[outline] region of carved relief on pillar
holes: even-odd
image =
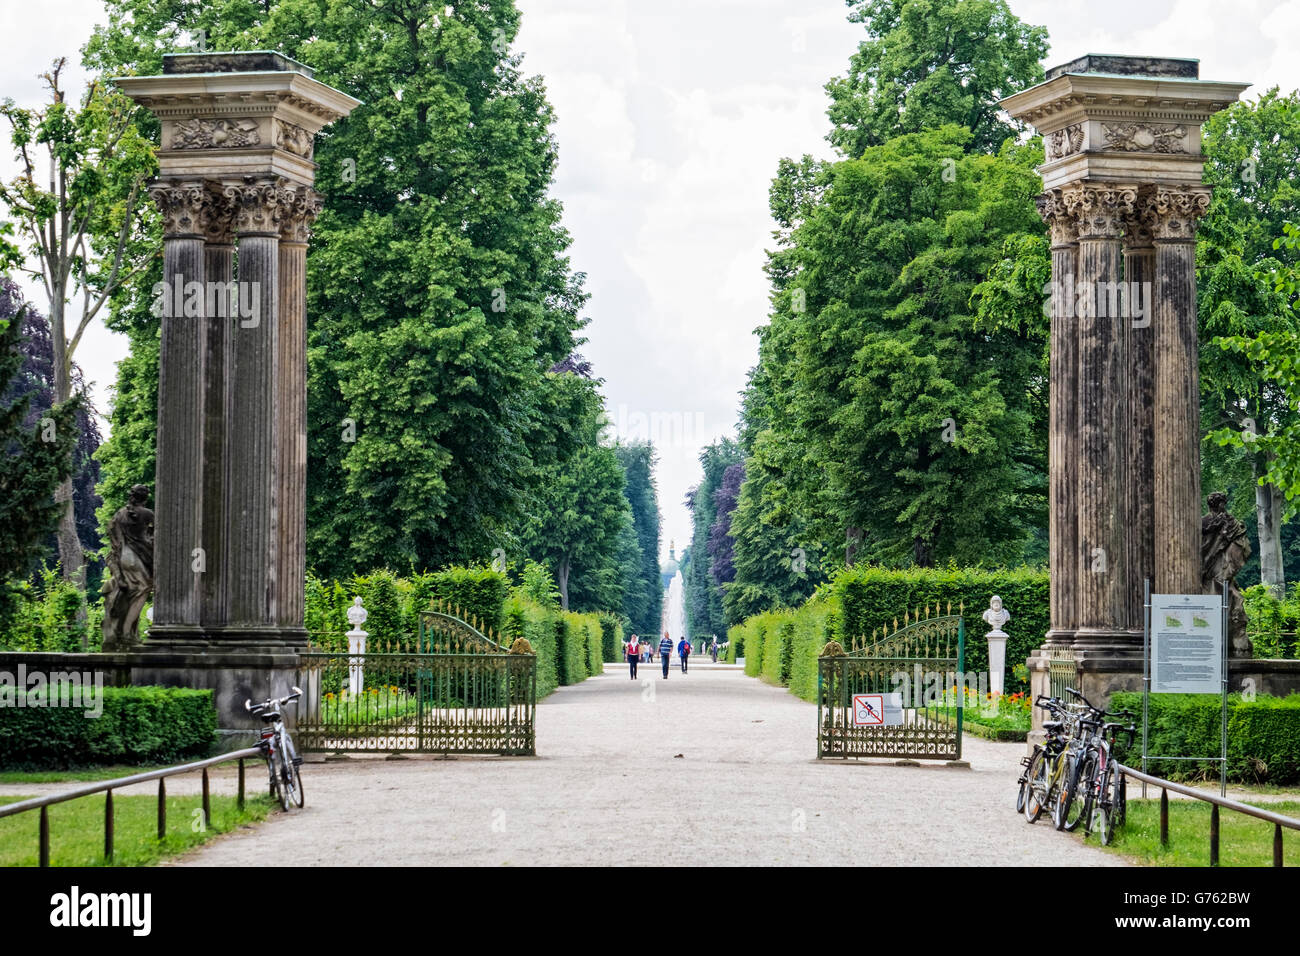
[[[203,235],[205,242],[211,245],[231,245],[234,240],[234,226],[235,204],[226,193],[222,184],[209,181],[205,183],[202,212]]]
[[[275,122],[275,143],[276,147],[296,155],[310,159],[312,155],[314,144],[314,136],[301,127],[277,118]]]
[[[1194,241],[1200,218],[1208,211],[1211,197],[1211,188],[1203,186],[1166,186],[1160,185],[1146,192],[1141,196],[1142,219],[1150,224],[1154,239],[1168,241]]]
[[[1117,238],[1124,233],[1126,219],[1133,215],[1139,194],[1137,185],[1079,182],[1060,188],[1063,206],[1076,221],[1080,239],[1104,239]]]
[[[1048,226],[1052,247],[1066,246],[1078,241],[1078,226],[1074,217],[1065,205],[1061,189],[1051,189],[1034,198],[1040,216]]]
[[[311,187],[303,185],[296,185],[282,189],[281,200],[280,239],[285,242],[305,243],[310,239],[311,227],[323,207],[323,196]]]
[[[237,235],[258,234],[278,236],[282,214],[281,195],[285,181],[278,176],[261,179],[248,179],[238,182],[225,182],[222,187],[222,193],[232,205],[233,217],[233,230]]]
[[[251,118],[239,119],[215,119],[193,118],[175,125],[169,145],[172,150],[237,148],[259,146],[261,141],[257,122]]]
[[[205,186],[200,181],[183,181],[161,180],[147,187],[149,194],[164,216],[164,237],[169,238],[202,236],[205,228],[204,215]]]

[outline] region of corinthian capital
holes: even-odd
[[[1049,190],[1034,198],[1040,217],[1048,224],[1052,247],[1072,244],[1078,240],[1078,229],[1076,221],[1065,205],[1061,188]]]
[[[160,180],[148,187],[149,194],[164,216],[164,236],[168,238],[189,237],[202,237],[206,226],[204,212],[205,188],[201,181]]]
[[[1201,218],[1210,207],[1211,191],[1209,187],[1196,185],[1182,186],[1166,186],[1160,185],[1144,193],[1141,199],[1143,221],[1149,223],[1156,241],[1193,241]]]
[[[1133,216],[1139,192],[1137,185],[1083,182],[1069,184],[1061,188],[1062,202],[1066,210],[1076,221],[1080,239],[1118,238],[1124,234],[1126,218]]]
[[[280,228],[279,224],[282,214],[282,192],[286,182],[281,177],[249,178],[236,182],[224,182],[221,192],[231,205],[233,217],[233,231],[239,235],[257,235],[278,236]]]
[[[323,207],[323,196],[311,187],[301,184],[285,188],[281,197],[282,214],[280,224],[280,237],[283,242],[305,243],[310,239],[311,227]]]

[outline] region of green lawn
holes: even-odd
[[[211,796],[212,818],[205,830],[201,826],[200,795],[167,798],[167,839],[161,843],[157,840],[157,798],[153,795],[114,795],[115,839],[114,865],[135,866],[152,864],[164,856],[176,854],[204,842],[212,836],[265,818],[273,806],[265,795],[249,796],[243,812],[237,810],[235,796]],[[94,795],[49,807],[50,837],[50,861],[52,866],[104,866],[104,796]],[[0,867],[33,866],[39,863],[38,842],[40,810],[36,810],[0,819]],[[15,802],[26,797],[0,797],[0,804]]]
[[[1141,800],[1129,799],[1126,825],[1118,831],[1114,844],[1106,849],[1131,857],[1143,864],[1163,866],[1209,866],[1209,831],[1211,804],[1196,800],[1171,799],[1169,810],[1169,847],[1161,848],[1159,842],[1159,799]],[[1272,866],[1273,825],[1239,813],[1220,810],[1220,866]],[[1284,865],[1288,867],[1300,866],[1300,831],[1283,829]],[[1262,804],[1265,809],[1300,820],[1300,801]],[[1100,845],[1094,833],[1086,839],[1088,843]]]

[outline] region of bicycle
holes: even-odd
[[[1110,783],[1105,777],[1112,768],[1111,745],[1107,738],[1122,728],[1131,734],[1135,728],[1105,722],[1106,717],[1135,717],[1130,711],[1108,712],[1091,704],[1086,697],[1073,688],[1066,688],[1067,692],[1076,697],[1087,714],[1078,721],[1078,735],[1072,743],[1066,786],[1060,791],[1054,808],[1054,820],[1058,829],[1071,832],[1083,822],[1086,833],[1091,833],[1097,809],[1104,809],[1107,819],[1103,821],[1110,832],[1105,835],[1107,843],[1113,834],[1113,824],[1108,820],[1114,801],[1109,788],[1120,785]]]
[[[1046,808],[1054,805],[1055,796],[1064,782],[1067,766],[1064,758],[1078,718],[1069,707],[1058,699],[1040,696],[1035,701],[1035,705],[1047,710],[1055,719],[1044,722],[1043,728],[1047,735],[1044,743],[1036,745],[1032,755],[1021,760],[1026,769],[1020,779],[1021,786],[1017,801],[1017,808],[1030,824],[1036,822]]]
[[[293,806],[300,808],[304,807],[304,795],[300,773],[302,758],[297,754],[288,731],[284,727],[281,710],[285,705],[297,701],[303,692],[295,685],[291,694],[278,700],[270,698],[257,705],[246,699],[245,706],[248,712],[259,717],[269,726],[260,732],[259,746],[266,760],[272,799],[279,801],[286,812]]]

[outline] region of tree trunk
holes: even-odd
[[[561,560],[557,569],[557,582],[559,587],[560,595],[561,609],[566,612],[569,608],[568,586],[570,567],[570,562],[567,556]]]
[[[77,588],[81,595],[77,615],[77,623],[84,625],[87,619],[85,595],[85,557],[76,526],[73,475],[57,486],[54,497],[60,508],[57,536],[61,569],[63,579]],[[61,405],[71,398],[71,362],[67,353],[66,320],[62,301],[55,301],[52,305],[51,316],[54,386],[54,405]],[[87,638],[83,633],[82,650],[86,650]]]
[[[1258,534],[1261,583],[1267,586],[1278,599],[1283,598],[1285,589],[1285,577],[1280,533],[1283,509],[1283,495],[1275,485],[1267,484],[1255,486],[1257,530]],[[1253,470],[1257,479],[1267,466],[1267,462],[1256,456],[1253,462]]]
[[[856,557],[862,543],[863,533],[861,529],[856,527],[848,527],[846,531],[845,560],[846,567],[853,567],[856,561]]]

